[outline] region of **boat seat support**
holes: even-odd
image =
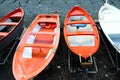
[[[22,17],[22,13],[20,11],[19,13],[14,14],[10,17],[12,18],[13,17],[17,18],[15,17]]]
[[[67,36],[71,36],[80,35],[94,35],[94,32],[92,31],[80,31],[82,32],[78,31],[76,32],[67,32]]]
[[[31,44],[32,43],[29,43],[25,44],[25,47],[34,47],[47,48],[52,48],[55,47],[51,44],[41,44],[37,43]]]
[[[74,24],[92,24],[88,21],[70,21],[72,22],[67,22],[67,25]]]
[[[3,36],[4,37],[8,35],[10,33],[4,32],[0,32],[0,36]]]
[[[55,33],[51,32],[33,32],[30,34],[35,35],[55,35]]]
[[[3,22],[5,23],[0,23],[0,26],[14,26],[18,24],[17,22]]]
[[[81,71],[88,73],[97,73],[98,71],[98,70],[94,56],[90,56],[87,60],[82,60],[82,58],[83,57],[79,56],[79,60],[81,65],[81,70],[79,71],[83,72]]]
[[[91,55],[90,58],[90,59],[86,61],[86,59],[83,63],[82,58],[83,57],[79,56],[79,60],[81,64],[81,65],[85,66],[83,65],[92,65],[93,64],[93,60]]]

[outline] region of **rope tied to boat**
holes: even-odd
[[[106,0],[105,4],[109,3],[108,2],[108,0]]]

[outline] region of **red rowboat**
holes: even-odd
[[[45,68],[50,62],[54,56],[58,46],[60,35],[60,29],[59,20],[59,16],[55,14],[41,14],[37,16],[28,28],[24,35],[23,36],[19,44],[17,49],[16,50],[13,61],[13,67],[12,65],[14,77],[18,80],[28,80],[32,78],[38,74],[43,70],[45,69]]]
[[[88,12],[82,8],[76,5],[67,13],[67,14],[65,18],[64,25],[64,34],[65,40],[67,44],[67,45],[72,52],[86,59],[90,56],[94,54],[95,54],[99,47],[100,41],[100,40],[97,28],[95,25],[95,24],[92,18]]]
[[[0,19],[0,50],[1,50],[7,46],[9,43],[10,45],[10,41],[11,43],[16,37],[17,36],[20,34],[23,28],[22,23],[23,25],[23,22],[24,12],[22,8],[20,8],[22,7],[18,8],[13,11],[9,13],[5,16],[1,18]]]

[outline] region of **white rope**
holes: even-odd
[[[108,1],[109,0],[106,0],[105,4],[106,3],[107,5]]]

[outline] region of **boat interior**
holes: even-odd
[[[0,41],[2,39],[10,33],[8,32],[10,32],[14,29],[17,24],[17,23],[21,18],[20,17],[14,18],[16,17],[11,17],[13,18],[10,18],[4,21],[3,19],[4,22],[1,21],[0,26],[0,34],[1,32],[0,37]]]
[[[79,23],[75,24],[69,24],[67,27],[67,32],[77,32],[78,34],[73,36],[73,35],[68,36],[68,40],[71,46],[94,46],[95,45],[94,41],[95,43],[94,39],[95,41],[94,36],[94,35],[83,34],[79,34],[79,32],[92,32],[93,30],[91,24],[84,24],[86,23],[80,24],[82,23],[78,24]],[[69,22],[82,21],[88,21],[88,19],[84,16],[72,16],[69,18]]]
[[[120,50],[120,34],[108,34],[110,38],[115,44]]]
[[[56,27],[56,23],[51,22],[53,23],[48,22],[50,23],[46,22],[42,23],[44,22],[40,23],[38,23],[34,28],[32,31],[32,34],[30,35],[29,36],[26,43],[29,44],[37,44],[37,43],[41,44],[40,48],[38,45],[38,47],[34,47],[30,46],[32,47],[28,46],[30,47],[25,47],[23,53],[22,57],[23,56],[25,58],[32,58],[32,53],[36,52],[34,53],[41,51],[46,51],[51,52],[50,46],[48,45],[54,45],[56,41],[56,36],[54,36],[56,32],[56,28],[54,27]],[[35,49],[36,51],[37,52],[34,51]],[[27,56],[26,54],[27,51]]]

